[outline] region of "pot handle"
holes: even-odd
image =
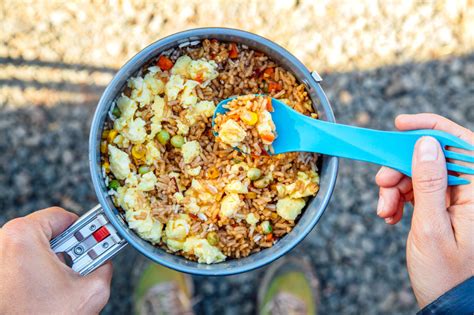
[[[115,228],[109,221],[100,204],[90,210],[59,235],[50,242],[51,249],[57,254],[62,253],[68,266],[69,266],[75,271],[84,276],[90,273],[111,258],[127,245],[127,241],[120,236]]]

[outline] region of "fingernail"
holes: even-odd
[[[389,217],[385,219],[386,224],[387,223],[391,223],[391,222],[393,218],[391,217]]]
[[[380,196],[379,199],[377,209],[377,215],[379,215],[382,211],[384,207],[384,200],[382,196]]]
[[[438,144],[436,140],[434,138],[430,137],[423,137],[418,147],[417,157],[419,161],[435,161],[438,157]]]

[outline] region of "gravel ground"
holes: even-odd
[[[50,205],[59,205],[80,214],[97,203],[89,177],[87,150],[88,132],[96,101],[118,67],[147,44],[165,35],[188,28],[208,25],[206,12],[215,12],[213,24],[241,28],[259,33],[287,47],[311,69],[318,69],[324,78],[323,84],[339,122],[373,128],[393,129],[393,117],[401,113],[436,112],[474,129],[474,44],[473,5],[465,1],[437,2],[423,4],[407,1],[402,5],[381,6],[377,1],[363,1],[355,7],[344,1],[321,1],[241,2],[209,1],[204,9],[198,1],[161,1],[158,7],[151,4],[133,5],[126,1],[112,2],[106,8],[87,3],[29,3],[3,1],[0,7],[0,173],[0,226],[10,219]],[[399,226],[387,226],[375,216],[377,191],[373,180],[377,167],[350,161],[342,161],[336,191],[329,207],[318,226],[291,255],[309,255],[321,282],[321,310],[323,314],[410,314],[415,312],[416,304],[409,284],[405,263],[405,243],[410,221],[407,215]],[[246,274],[222,278],[196,277],[196,311],[201,314],[251,314],[255,311],[258,280],[264,269]],[[116,258],[112,296],[103,314],[126,314],[130,312],[131,272],[137,260],[144,260],[136,252],[129,248]]]

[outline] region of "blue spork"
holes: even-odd
[[[312,152],[362,161],[383,165],[397,170],[406,175],[411,176],[412,157],[415,144],[418,139],[423,136],[430,136],[436,138],[441,145],[447,159],[474,163],[474,157],[472,153],[474,146],[446,132],[435,130],[419,130],[398,132],[394,131],[381,131],[333,123],[311,118],[296,111],[276,99],[272,99],[272,105],[274,110],[271,114],[276,127],[277,137],[273,143],[274,154],[290,152]],[[447,170],[460,174],[474,174],[473,168],[446,161]],[[448,185],[461,185],[471,183],[467,179],[452,175],[448,175]],[[229,98],[220,102],[215,110],[213,120],[217,114],[223,114],[228,110],[222,106],[233,99]],[[467,150],[470,154],[464,154],[451,151],[447,148],[457,148]]]

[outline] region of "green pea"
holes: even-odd
[[[215,232],[209,232],[206,237],[206,238],[210,245],[214,246],[218,244],[219,240],[219,237],[217,233]]]
[[[118,180],[113,180],[111,181],[110,181],[108,186],[110,190],[111,189],[116,190],[120,187],[120,184]]]
[[[273,230],[271,225],[269,221],[264,221],[261,223],[262,231],[264,234],[268,234],[272,232]]]
[[[170,141],[172,146],[176,147],[177,148],[181,148],[184,144],[184,137],[180,135],[176,135],[172,137]]]
[[[148,173],[150,170],[151,169],[147,166],[140,166],[138,170],[139,174],[143,175],[144,174]]]
[[[113,116],[115,116],[117,118],[121,116],[121,112],[119,108],[116,105],[112,111]]]
[[[160,130],[157,135],[157,139],[162,145],[166,145],[168,142],[170,138],[170,136],[169,132],[165,130]]]
[[[247,172],[247,176],[250,180],[254,181],[260,178],[261,176],[261,170],[258,168],[250,168]]]

